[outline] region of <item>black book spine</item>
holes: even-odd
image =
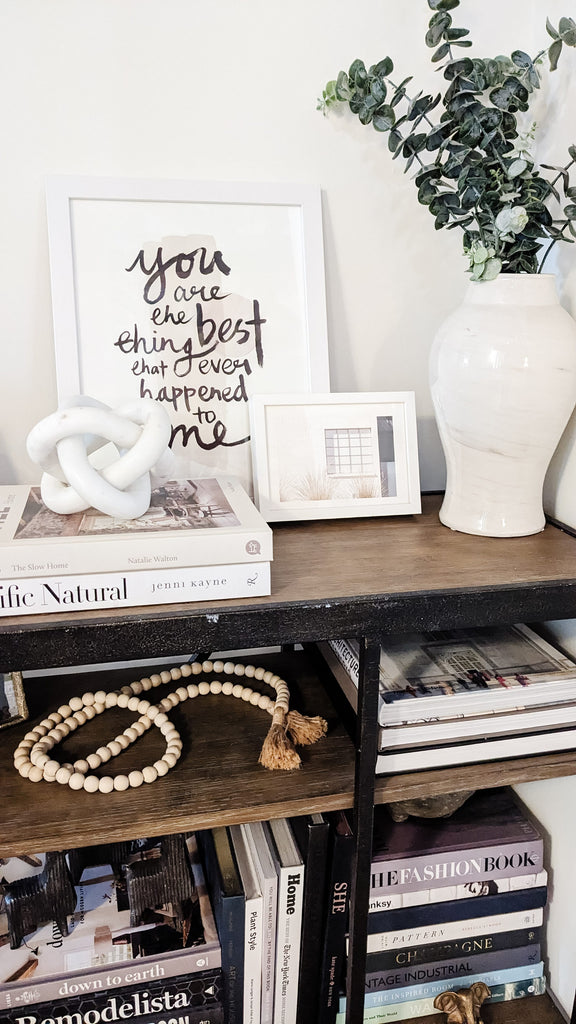
[[[366,960],[366,973],[375,973],[453,958],[485,952],[506,950],[512,948],[523,947],[539,943],[541,936],[541,928],[529,928],[505,932],[482,935],[417,946],[405,946],[401,948],[368,953]]]
[[[308,815],[289,819],[305,865],[301,949],[300,959],[296,1024],[308,1024],[317,1018],[318,992],[318,979],[320,975],[322,948],[322,935],[325,912],[325,897],[329,831],[329,822],[323,815],[321,822]]]
[[[23,1002],[2,1012],[1,1024],[40,1024],[47,1021],[69,1021],[75,1024],[92,1024],[96,1019],[114,1024],[129,1020],[134,1024],[155,1024],[160,1021],[187,1020],[188,1024],[222,1024],[226,1021],[223,1004],[224,985],[222,971],[218,969],[163,980],[159,979],[126,987],[73,995],[69,994],[50,1001],[31,1006]],[[112,976],[114,965],[109,965]]]
[[[547,886],[509,892],[450,901],[436,904],[428,904],[371,913],[368,916],[368,933],[372,934],[441,924],[458,920],[466,920],[479,917],[494,916],[539,908],[545,906],[547,897]]]
[[[244,941],[245,899],[238,875],[235,880],[236,885],[227,885],[222,872],[211,829],[197,833],[198,844],[204,864],[206,879],[211,899],[222,952],[222,968],[224,979],[224,1004],[226,1012],[226,1024],[242,1024],[243,1008],[244,964]]]
[[[318,1014],[318,1024],[334,1024],[338,1010],[341,977],[346,953],[346,937],[348,926],[351,868],[354,845],[354,837],[345,814],[340,811],[331,816],[331,852],[326,904],[326,918],[324,931]]]

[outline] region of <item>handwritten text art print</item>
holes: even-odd
[[[235,475],[251,494],[252,478],[248,400],[255,392],[304,392],[329,390],[320,189],[306,185],[207,183],[55,177],[46,181],[58,389],[60,398],[84,393],[114,406],[134,397],[158,400],[172,419],[171,445],[183,475]]]

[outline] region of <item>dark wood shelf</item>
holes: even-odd
[[[270,771],[257,764],[261,746],[270,724],[270,715],[235,698],[210,695],[196,698],[178,706],[170,715],[184,739],[184,753],[177,766],[153,785],[110,795],[75,793],[60,784],[31,783],[17,775],[11,760],[19,739],[32,725],[73,695],[100,688],[115,689],[135,678],[125,670],[76,674],[28,681],[26,691],[31,717],[27,723],[4,732],[0,755],[0,857],[59,849],[193,829],[353,806],[355,750],[305,653],[297,652],[286,655],[266,655],[252,660],[274,670],[289,682],[292,695],[291,705],[304,713],[324,715],[329,725],[327,736],[313,746],[299,748],[304,768],[292,772]],[[113,708],[74,733],[58,749],[58,760],[76,759],[110,739],[136,718],[134,713]],[[152,729],[116,760],[113,773],[127,771],[154,762],[165,750],[158,730]],[[170,685],[153,693],[170,692]],[[107,775],[105,764],[97,774]]]
[[[114,611],[8,617],[0,620],[0,668],[11,670],[93,662],[162,657],[190,649],[225,650],[354,635],[380,636],[388,632],[405,632],[415,627],[430,629],[520,621],[539,621],[576,615],[576,539],[550,523],[540,535],[502,540],[456,533],[440,525],[438,518],[439,497],[425,496],[422,515],[412,516],[275,525],[271,596],[230,601],[200,602]]]

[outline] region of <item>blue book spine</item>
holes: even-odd
[[[441,992],[446,990],[447,985],[446,981],[429,983],[380,992],[370,992],[365,995],[364,1004],[365,1008],[396,1003],[408,1002],[421,999],[434,997]],[[505,970],[470,975],[459,979],[458,987],[468,987],[481,980],[490,987],[523,981],[528,977],[538,978],[543,976],[544,965],[541,961],[531,967],[522,966]],[[346,1006],[346,997],[342,995],[339,1001],[339,1012],[345,1012]]]
[[[483,953],[419,965],[393,969],[389,971],[366,974],[366,991],[376,991],[404,988],[416,984],[424,984],[436,980],[460,985],[460,977],[501,969],[531,966],[540,961],[540,947],[538,943],[527,947],[512,948],[508,950]]]
[[[450,901],[369,913],[367,929],[370,934],[441,924],[451,921],[490,916],[495,916],[533,909],[545,906],[547,898],[547,887],[534,887],[534,888]]]

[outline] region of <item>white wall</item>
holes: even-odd
[[[359,0],[355,5],[345,1],[294,0],[284,5],[267,0],[161,0],[1,0],[0,17],[2,94],[1,227],[1,328],[0,479],[5,482],[32,480],[37,475],[25,456],[24,440],[31,425],[56,407],[43,185],[47,173],[251,181],[312,182],[322,186],[332,390],[417,390],[422,484],[425,489],[442,487],[444,470],[427,388],[427,354],[436,326],[462,295],[467,279],[456,233],[435,232],[430,214],[417,204],[414,185],[390,159],[384,139],[344,114],[323,119],[314,106],[324,83],[359,55],[370,64],[388,53],[395,61],[398,79],[414,74],[414,91],[439,86],[423,40],[430,13],[425,0]],[[576,941],[573,922],[574,894],[570,858],[575,836],[571,810],[576,784],[570,780],[522,786],[523,794],[554,833],[552,856],[556,882],[550,937],[553,988],[568,1009],[576,980]],[[453,23],[471,28],[479,56],[521,48],[533,53],[546,44],[545,19],[572,13],[564,0],[463,1]],[[576,52],[569,51],[546,92],[550,118],[540,130],[540,156],[555,164],[564,161],[576,110]],[[576,311],[576,258],[567,246],[558,259],[562,300],[571,313]],[[573,458],[570,445],[561,460],[563,517],[576,521],[576,501],[572,498]],[[558,483],[556,472],[549,501],[553,503]]]

